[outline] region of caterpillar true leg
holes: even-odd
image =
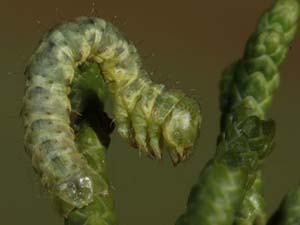
[[[163,128],[163,136],[166,144],[168,142],[170,154],[177,155],[178,161],[182,160],[187,159],[189,155],[194,144],[195,140],[199,134],[199,129],[197,134],[197,132],[189,132],[192,130],[197,131],[197,129],[201,120],[198,103],[192,99],[185,96],[176,104],[171,113],[165,121]]]
[[[162,92],[163,94],[157,96],[155,103],[153,107],[151,116],[150,117],[149,127],[148,129],[150,142],[149,144],[155,155],[157,157],[161,158],[162,138],[162,131],[165,122],[170,113],[173,109],[172,107],[176,108],[176,104],[180,101],[180,99],[183,95],[183,93]]]
[[[133,111],[132,116],[132,126],[134,131],[135,137],[134,137],[137,147],[142,150],[147,154],[149,155],[151,150],[149,148],[147,144],[148,140],[147,134],[148,130],[147,131],[148,126],[147,121],[143,112],[142,108],[138,107]]]
[[[134,109],[132,113],[132,124],[134,131],[135,135],[135,139],[137,143],[137,145],[149,155],[154,155],[154,153],[152,149],[149,145],[150,136],[149,135],[149,124],[151,124],[151,120],[150,120],[154,104],[155,104],[157,97],[161,94],[163,89],[164,89],[164,86],[162,85],[153,84],[151,87],[145,88],[144,94],[143,94],[137,102]]]

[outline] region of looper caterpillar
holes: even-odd
[[[141,68],[141,61],[136,49],[112,24],[96,17],[81,17],[72,21],[63,23],[53,28],[44,36],[25,71],[26,79],[26,85],[22,111],[25,129],[25,148],[32,157],[33,166],[41,176],[42,184],[57,197],[73,207],[81,208],[92,202],[95,196],[103,194],[103,179],[88,164],[86,160],[78,150],[78,146],[74,143],[75,137],[74,132],[71,126],[70,116],[72,109],[69,98],[75,69],[86,62],[96,62],[100,67],[105,81],[113,99],[114,115],[118,132],[132,144],[157,158],[161,158],[163,145],[169,149],[170,156],[175,164],[187,158],[198,135],[201,122],[200,110],[197,102],[178,90],[167,91],[164,85],[154,84],[149,78],[147,72]]]

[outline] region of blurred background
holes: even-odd
[[[183,1],[161,0],[144,1],[138,0],[81,1],[73,0],[65,0],[37,1],[1,0],[0,5],[0,47],[1,51],[0,84],[0,99],[2,103],[0,117],[1,128],[0,133],[1,148],[0,163],[0,206],[1,224],[14,225],[63,225],[62,219],[57,215],[47,194],[41,190],[38,180],[32,169],[30,159],[25,154],[22,141],[23,130],[19,114],[24,85],[23,71],[26,63],[36,47],[43,33],[61,21],[83,15],[97,15],[114,23],[136,44],[142,56],[146,68],[153,73],[153,79],[166,84],[170,87],[179,87],[200,101],[204,119],[201,136],[194,155],[188,162],[173,168],[167,156],[162,163],[151,160],[131,148],[115,133],[108,153],[109,176],[115,191],[115,198],[119,220],[121,225],[160,225],[173,224],[178,216],[183,212],[189,191],[203,166],[215,151],[216,139],[219,131],[218,86],[220,74],[224,67],[242,55],[245,42],[253,30],[261,12],[271,6],[272,0],[258,0],[244,1],[236,0],[220,1],[188,0]],[[285,193],[299,181],[300,159],[300,104],[299,75],[300,39],[298,34],[287,59],[282,68],[282,82],[268,116],[276,120],[277,126],[276,149],[265,164],[265,191],[270,213],[274,210]]]

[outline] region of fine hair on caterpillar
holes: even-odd
[[[80,208],[90,203],[95,196],[107,193],[107,187],[103,189],[103,179],[87,163],[74,141],[76,137],[71,126],[70,115],[73,110],[69,98],[76,68],[85,63],[96,63],[100,68],[106,85],[112,96],[113,112],[117,130],[121,136],[134,146],[144,151],[150,156],[161,159],[163,147],[168,149],[172,161],[176,164],[186,159],[198,136],[201,123],[199,103],[178,90],[166,90],[164,85],[154,83],[149,79],[148,74],[141,66],[140,58],[135,47],[112,24],[96,17],[81,17],[72,21],[63,23],[53,28],[44,36],[26,68],[26,85],[22,111],[25,129],[25,148],[32,157],[33,166],[40,175],[44,186],[56,196],[73,207]]]

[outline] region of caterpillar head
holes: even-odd
[[[170,156],[174,164],[175,165],[184,160],[187,159],[199,135],[200,128],[201,124],[201,116],[199,104],[192,98],[185,97],[178,103],[177,103],[168,117],[163,126],[163,133],[164,141],[169,151]]]

